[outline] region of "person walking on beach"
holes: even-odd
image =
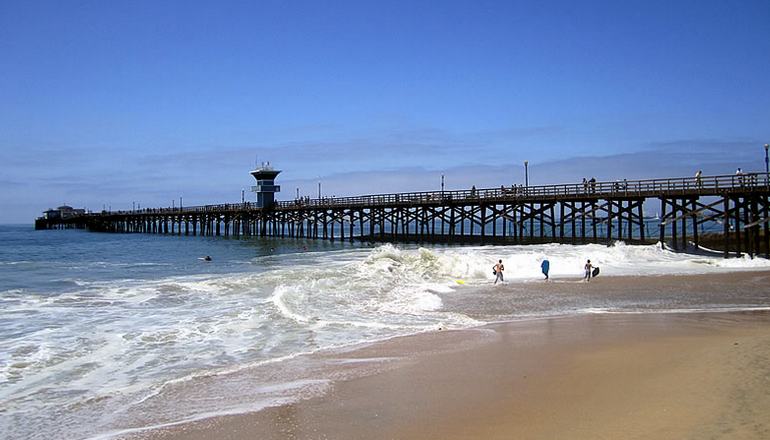
[[[493,273],[497,276],[496,277],[494,284],[497,284],[498,280],[502,283],[504,280],[503,273],[504,269],[504,265],[502,264],[502,260],[499,260],[497,264],[496,263],[493,269]]]
[[[584,280],[586,281],[590,281],[592,271],[593,267],[589,258],[587,262],[584,267],[585,271]]]
[[[544,259],[541,264],[541,270],[545,277],[545,280],[549,280],[549,272],[550,264],[549,260],[545,259]]]

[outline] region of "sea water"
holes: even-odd
[[[469,328],[493,321],[585,313],[665,311],[670,303],[647,298],[572,296],[556,300],[543,294],[523,295],[504,313],[488,313],[478,306],[480,295],[492,282],[492,265],[503,258],[507,282],[526,284],[540,279],[540,261],[550,259],[552,279],[580,278],[586,258],[602,268],[602,276],[691,274],[769,268],[767,259],[723,259],[718,256],[678,254],[653,246],[599,245],[461,246],[374,245],[310,240],[238,239],[132,234],[103,234],[74,230],[34,231],[28,226],[0,226],[0,438],[101,438],[218,415],[242,413],[323,393],[332,377],[307,354],[442,328]],[[737,303],[718,301],[709,296],[689,295],[670,308],[677,310],[740,309],[767,308],[767,297],[750,297]],[[210,254],[212,262],[199,259]],[[337,373],[349,367],[339,364]]]

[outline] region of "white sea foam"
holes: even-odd
[[[260,392],[271,396],[255,399],[247,404],[231,405],[224,409],[218,409],[214,406],[209,410],[176,420],[162,423],[150,424],[138,427],[113,430],[89,437],[89,440],[106,440],[156,429],[167,428],[216,417],[243,414],[260,410],[266,408],[284,405],[321,394],[328,388],[328,380],[306,380],[261,387]]]
[[[664,275],[710,273],[717,270],[754,269],[770,269],[770,261],[762,258],[751,259],[747,256],[729,259],[672,252],[657,245],[633,246],[619,242],[609,246],[593,244],[578,246],[555,244],[524,246],[497,246],[464,248],[447,251],[442,260],[456,260],[453,264],[444,265],[443,269],[458,276],[477,280],[490,278],[492,267],[497,259],[503,259],[506,268],[505,275],[506,279],[520,279],[541,278],[540,263],[545,259],[550,260],[550,274],[553,278],[582,276],[582,267],[589,258],[593,265],[601,267],[603,276],[622,275]]]
[[[714,307],[704,307],[674,308],[660,309],[653,311],[657,314],[687,314],[741,312],[770,311],[770,306],[718,306]],[[651,314],[651,309],[630,309],[608,308],[585,308],[574,311],[578,314]]]
[[[20,261],[0,261],[0,266],[5,266],[5,265],[9,266],[24,265],[29,264],[33,264],[36,262],[26,260],[22,260]]]

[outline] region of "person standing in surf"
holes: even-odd
[[[493,269],[493,273],[496,277],[494,284],[497,284],[498,281],[503,282],[504,282],[503,272],[504,270],[504,265],[502,264],[502,260],[499,260],[497,264],[496,263]]]
[[[593,267],[589,258],[587,262],[584,267],[585,269],[584,281],[590,281],[591,276]]]
[[[541,270],[545,277],[545,280],[549,280],[549,272],[550,264],[549,260],[545,259],[544,259],[541,264]]]

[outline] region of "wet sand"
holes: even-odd
[[[457,295],[444,295],[443,300],[443,310],[456,312],[488,322],[496,320],[511,321],[511,314],[551,312],[561,306],[568,311],[590,304],[593,309],[612,309],[621,302],[624,310],[637,309],[641,312],[702,309],[704,304],[708,305],[708,309],[735,310],[762,305],[770,309],[770,271],[741,271],[705,275],[649,276],[644,277],[628,276],[601,276],[585,283],[579,278],[558,278],[547,282],[539,279],[520,282],[508,282],[502,285],[462,286]],[[472,297],[474,301],[468,301],[467,297]]]
[[[471,330],[441,331],[390,340],[343,353],[320,354],[328,360],[343,359],[398,358],[399,365],[376,374],[337,382],[322,396],[249,414],[216,418],[139,434],[134,438],[181,439],[501,439],[648,439],[761,439],[770,438],[770,311],[746,312],[611,314],[596,314],[495,324]],[[572,284],[569,289],[620,290],[637,289],[659,293],[691,283],[717,292],[723,289],[768,289],[768,272],[746,272],[723,275],[637,278],[598,278],[589,284]],[[520,285],[512,284],[496,289],[501,298],[518,290]],[[554,288],[543,283],[529,288]]]

